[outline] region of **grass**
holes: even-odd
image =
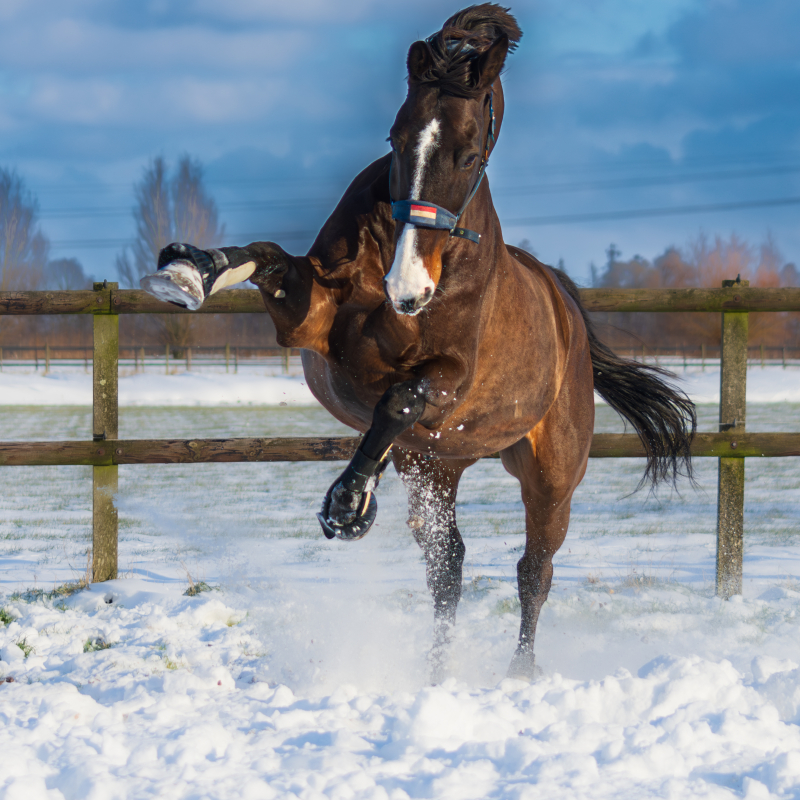
[[[22,651],[26,660],[34,651],[34,647],[28,643],[25,638],[17,641],[16,644]]]
[[[517,596],[515,596],[498,601],[492,613],[499,616],[506,614],[513,614],[518,615],[521,611],[521,604]]]
[[[5,609],[0,609],[0,621],[4,625],[8,625],[16,619]]]
[[[215,590],[218,590],[218,587],[214,587],[208,584],[204,581],[195,581],[184,561],[179,561],[186,574],[189,586],[183,594],[190,597],[196,596],[204,592]]]
[[[204,581],[194,582],[192,581],[187,589],[183,594],[186,596],[192,597],[208,591],[218,590],[218,587],[211,586]]]
[[[83,647],[83,653],[95,652],[108,649],[112,647],[113,643],[106,642],[102,637],[94,637],[86,640]]]

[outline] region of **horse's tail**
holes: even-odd
[[[667,379],[677,377],[668,370],[619,357],[598,339],[587,311],[581,303],[578,288],[566,274],[556,268],[552,270],[580,310],[588,334],[595,389],[607,403],[634,427],[646,451],[647,466],[639,488],[648,481],[653,487],[664,480],[675,484],[679,475],[684,474],[693,481],[690,446],[696,430],[696,414],[694,405],[687,395],[669,383]]]

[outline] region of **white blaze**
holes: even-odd
[[[386,287],[390,300],[396,308],[401,300],[415,299],[423,296],[426,290],[433,290],[435,287],[417,251],[417,228],[410,224],[406,224],[398,241],[394,261],[386,279]],[[430,157],[439,142],[440,122],[434,117],[420,133],[416,149],[416,160],[409,200],[420,200],[425,173]]]

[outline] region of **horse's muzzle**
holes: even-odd
[[[427,287],[420,296],[404,298],[396,300],[389,295],[388,288],[384,279],[384,287],[386,296],[392,306],[398,314],[413,316],[419,313],[429,303],[433,296],[435,290],[431,287]]]

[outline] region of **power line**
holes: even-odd
[[[613,179],[554,184],[539,184],[525,187],[495,188],[496,197],[536,194],[562,193],[595,190],[608,190],[628,188],[643,188],[654,186],[686,184],[699,182],[756,178],[774,175],[785,175],[800,172],[800,165],[785,165],[776,167],[728,172],[714,172],[672,176],[651,176],[640,178]],[[237,201],[217,203],[220,211],[272,210],[333,207],[338,200],[331,198],[303,198],[287,200]],[[42,210],[41,218],[58,219],[89,217],[105,218],[131,215],[131,207],[96,207],[76,208],[69,208]]]
[[[542,216],[505,220],[505,225],[543,225],[639,218],[690,214],[772,207],[800,205],[800,197],[791,197],[757,201],[746,201],[727,203],[682,206],[648,209],[640,209],[606,212]]]
[[[744,201],[725,203],[690,205],[657,208],[540,216],[504,220],[504,225],[515,226],[532,226],[654,217],[684,215],[773,207],[782,207],[800,205],[800,197],[789,197],[754,201]],[[313,239],[317,234],[317,230],[303,230],[263,233],[229,234],[231,240],[247,241],[270,240],[292,241]],[[130,239],[54,240],[51,245],[58,248],[110,248],[121,247],[130,243]]]
[[[248,242],[261,241],[273,241],[277,239],[284,241],[296,241],[314,239],[317,235],[319,230],[302,230],[298,231],[289,231],[265,233],[264,232],[250,233],[226,234],[226,238],[231,241],[244,241]],[[96,239],[74,240],[50,240],[50,246],[60,249],[115,249],[131,244],[133,237],[129,237],[125,239]]]

